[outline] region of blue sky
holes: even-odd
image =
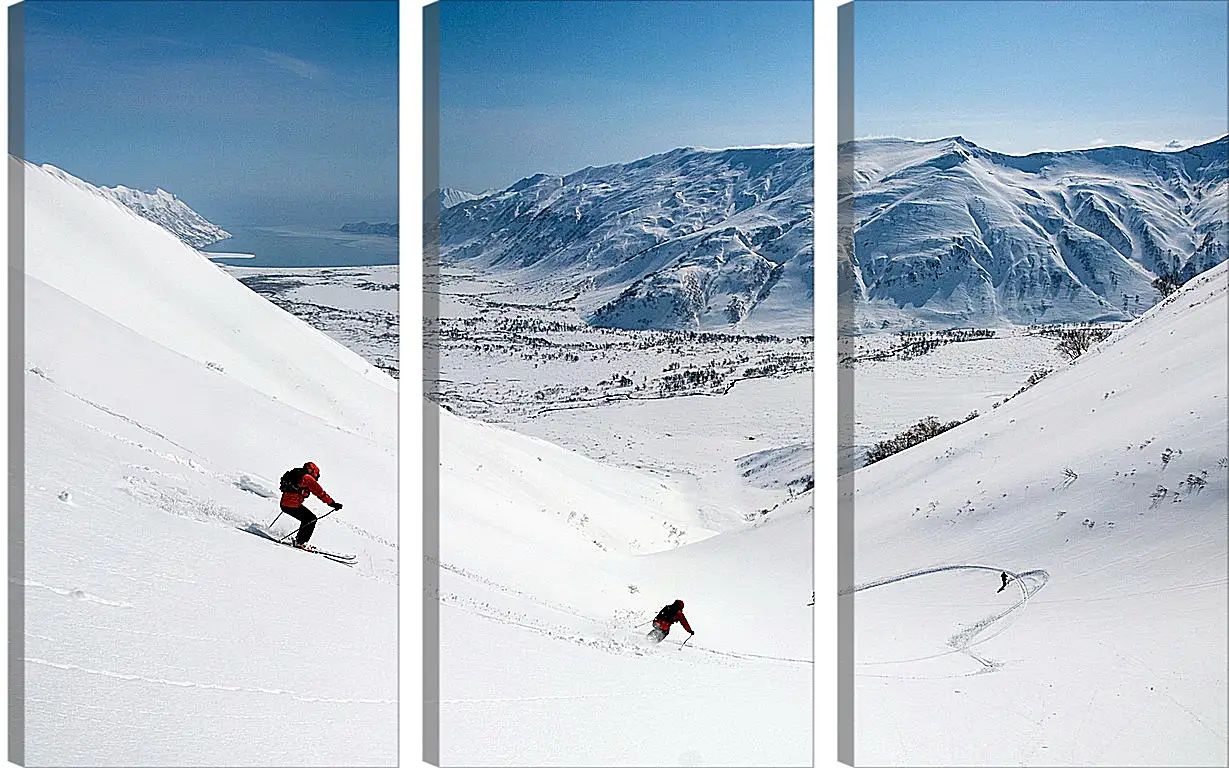
[[[475,192],[504,187],[537,172],[566,173],[588,166],[628,161],[681,146],[723,146],[812,142],[812,5],[809,1],[761,2],[659,0],[652,2],[597,0],[560,2],[497,0],[442,0],[440,14],[441,184]]]
[[[98,185],[168,189],[216,223],[281,223],[333,217],[344,220],[396,217],[397,196],[398,19],[396,2],[57,2],[29,0],[25,4],[25,157],[36,163],[50,163]]]
[[[1225,0],[1204,2],[1036,1],[930,1],[855,0],[855,134],[862,137],[887,135],[923,139],[962,135],[985,148],[1016,154],[1046,149],[1061,150],[1115,143],[1160,150],[1172,142],[1183,147],[1227,133],[1227,7]]]

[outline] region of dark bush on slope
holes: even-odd
[[[945,424],[941,422],[934,416],[929,416],[892,438],[875,444],[868,450],[866,464],[869,465],[901,451],[914,446],[978,416],[978,411],[972,411],[965,419],[952,421]]]

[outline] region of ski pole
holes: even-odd
[[[639,628],[644,626],[652,622],[652,620],[650,620],[634,626],[633,629]]]
[[[278,521],[283,513],[279,509],[279,513],[275,519],[275,520],[270,523],[266,528],[271,531],[273,525]]]
[[[278,543],[281,543],[291,536],[297,534],[300,529],[301,531],[302,525],[301,525],[290,533],[282,537],[278,541]],[[318,517],[316,520],[317,524],[321,520],[329,516],[332,512],[337,510],[330,510],[330,511]]]
[[[689,635],[689,636],[686,640],[681,643],[679,647],[680,651],[684,645],[685,646],[694,636],[694,632]]]

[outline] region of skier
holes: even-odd
[[[996,594],[1004,590],[1008,582],[1008,575],[1005,571],[1001,573],[1002,582],[1002,586],[997,590]]]
[[[660,643],[669,633],[671,625],[676,622],[680,622],[684,629],[688,631],[691,635],[695,634],[682,611],[685,603],[681,600],[676,600],[671,604],[663,607],[652,622],[654,627],[646,637],[654,643]]]
[[[309,461],[300,468],[293,469],[284,474],[282,478],[280,507],[282,512],[300,521],[301,525],[293,545],[304,550],[313,533],[318,518],[302,504],[313,494],[334,510],[341,510],[343,505],[334,501],[319,484],[320,470],[316,464]]]

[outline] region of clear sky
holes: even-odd
[[[1052,1],[930,1],[855,0],[855,135],[926,139],[960,135],[988,149],[1015,154],[1119,144],[1149,148],[1184,147],[1227,134],[1227,84],[1227,8],[1226,0],[1141,2],[1056,0]]]
[[[317,217],[395,219],[397,198],[398,19],[396,2],[197,2],[60,2],[27,0],[25,6],[25,157],[36,164],[50,163],[97,185],[168,189],[217,224],[253,222],[281,223]]]
[[[505,187],[536,172],[566,173],[589,166],[629,161],[682,146],[714,147],[812,142],[812,3],[805,1],[761,2],[656,0],[651,2],[599,0],[557,2],[498,0],[442,0],[440,20],[441,184],[473,192]]]

